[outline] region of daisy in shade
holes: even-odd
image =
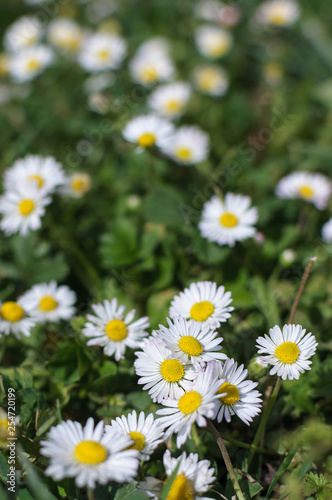
[[[18,232],[23,236],[29,235],[30,230],[38,230],[41,226],[41,218],[45,212],[45,207],[51,202],[51,198],[46,196],[40,191],[36,185],[29,186],[21,184],[16,186],[17,191],[11,190],[6,192],[0,199],[0,213],[3,216],[1,221],[0,226],[7,236]]]
[[[135,410],[127,416],[117,417],[115,420],[111,421],[111,425],[106,425],[105,430],[106,434],[111,431],[115,431],[119,434],[129,435],[133,442],[130,449],[138,450],[140,454],[140,460],[149,460],[151,455],[155,449],[164,440],[164,433],[159,421],[154,419],[154,416],[151,412],[146,418],[144,412],[141,412],[138,417]]]
[[[175,131],[171,136],[163,140],[162,143],[161,148],[164,154],[165,154],[178,163],[185,165],[195,164],[204,161],[207,157],[209,153],[209,137],[207,133],[203,131],[198,127],[194,126],[182,126]]]
[[[10,58],[9,65],[9,72],[13,79],[20,83],[30,81],[43,72],[43,70],[53,62],[54,58],[53,51],[48,47],[41,45],[35,45],[37,46],[30,47],[15,54]]]
[[[47,436],[47,440],[41,441],[41,454],[50,458],[50,464],[44,473],[48,476],[52,476],[57,482],[67,477],[75,478],[75,482],[78,487],[86,487],[93,489],[98,484],[104,485],[112,481],[121,482],[132,482],[136,476],[139,464],[139,451],[130,448],[132,441],[129,436],[114,431],[104,432],[104,424],[101,420],[95,428],[93,418],[89,418],[83,429],[80,423],[71,421],[65,421],[56,426],[51,428]]]
[[[226,55],[230,50],[233,42],[232,35],[226,30],[222,28],[217,27],[208,25],[203,25],[196,30],[195,35],[195,39],[198,50],[202,55],[210,59],[217,59]]]
[[[217,196],[212,197],[209,201],[204,204],[201,221],[199,223],[199,228],[202,236],[212,242],[216,242],[220,245],[226,245],[233,247],[236,241],[241,241],[256,235],[256,230],[253,226],[257,221],[258,217],[258,213],[255,207],[250,208],[250,198],[246,196],[231,193],[227,193],[223,201]]]
[[[331,218],[323,225],[322,230],[322,239],[325,243],[329,243],[332,242],[332,218]]]
[[[257,390],[253,390],[259,383],[245,380],[248,374],[248,370],[244,370],[244,365],[238,366],[234,359],[227,359],[224,364],[218,363],[219,378],[221,383],[218,392],[225,395],[220,397],[219,404],[215,417],[219,423],[224,419],[229,423],[232,416],[236,414],[242,421],[248,425],[252,422],[253,418],[261,411],[261,395]]]
[[[181,363],[191,363],[196,367],[203,366],[209,361],[219,359],[227,359],[226,355],[220,352],[223,338],[219,336],[217,332],[211,329],[211,325],[203,325],[199,322],[192,321],[188,321],[181,317],[174,318],[173,322],[167,318],[168,328],[160,325],[160,329],[156,332],[164,344]]]
[[[44,283],[35,285],[21,297],[22,305],[31,307],[31,315],[36,321],[41,322],[65,320],[69,320],[75,313],[75,307],[72,307],[76,300],[76,294],[66,286],[58,286],[55,280],[48,283]]]
[[[87,315],[88,321],[82,331],[86,337],[93,337],[88,341],[87,345],[98,345],[103,347],[106,355],[110,356],[114,354],[117,361],[123,358],[126,347],[135,348],[140,347],[142,339],[149,334],[146,330],[149,326],[149,322],[147,317],[143,317],[133,322],[132,322],[136,310],[132,310],[124,316],[125,306],[122,305],[118,306],[117,299],[113,298],[111,302],[106,300],[101,304],[92,305],[92,309],[96,315]]]
[[[226,4],[222,2],[215,0],[203,0],[198,3],[195,12],[196,16],[210,22],[217,23],[225,27],[232,27],[238,24],[241,17],[241,10],[237,5],[233,4]]]
[[[229,313],[235,309],[229,305],[232,301],[231,292],[225,292],[224,286],[217,287],[216,283],[207,281],[192,283],[192,284],[172,300],[169,313],[171,318],[179,316],[201,322],[204,324],[210,325],[216,328],[220,326],[220,323],[225,322],[232,315]]]
[[[173,125],[167,120],[156,115],[151,114],[149,115],[142,115],[134,118],[129,122],[128,122],[123,131],[123,138],[129,142],[136,144],[141,148],[145,148],[155,146],[160,146],[161,142],[171,136],[173,129]]]
[[[300,14],[300,10],[299,6],[297,2],[293,0],[267,0],[260,5],[257,10],[255,18],[258,23],[264,26],[270,26],[285,27],[293,25],[299,18]]]
[[[63,18],[57,18],[50,23],[49,23],[47,36],[50,43],[55,47],[61,50],[69,52],[75,52],[79,49],[83,39],[83,34],[82,30],[78,24],[73,21],[69,19]]]
[[[12,333],[19,339],[21,334],[28,337],[31,333],[31,329],[35,326],[36,322],[33,318],[29,317],[30,308],[28,306],[24,307],[21,298],[16,301],[8,301],[0,303],[0,336],[4,335],[8,335]]]
[[[77,198],[81,198],[84,194],[90,190],[91,186],[91,177],[87,174],[83,172],[76,172],[66,177],[65,183],[61,191],[63,195],[72,197]]]
[[[4,46],[7,51],[12,52],[19,52],[23,50],[36,44],[40,40],[42,33],[42,25],[40,21],[36,17],[32,16],[25,16],[20,18],[11,25],[7,30],[4,36]]]
[[[323,175],[318,173],[298,172],[293,172],[293,173],[281,179],[276,188],[276,194],[279,198],[286,199],[301,199],[307,202],[313,203],[315,207],[321,210],[325,209],[331,196],[331,183],[328,178]]]
[[[206,369],[199,372],[190,390],[186,392],[184,390],[178,399],[166,399],[161,402],[166,408],[157,410],[157,414],[162,416],[159,421],[162,426],[166,429],[165,434],[166,440],[175,433],[177,434],[176,444],[179,449],[186,441],[191,432],[191,427],[195,422],[200,427],[206,427],[207,423],[206,418],[213,418],[218,404],[217,401],[219,397],[217,393],[220,386],[220,383],[216,376],[214,367],[210,363]]]
[[[40,191],[45,194],[54,192],[57,187],[63,185],[65,181],[65,174],[60,163],[58,163],[54,157],[45,157],[34,155],[29,155],[16,161],[11,168],[7,169],[4,175],[4,185],[7,190],[12,190],[16,185],[18,179],[27,184],[35,184]]]
[[[169,44],[164,38],[153,38],[141,44],[134,57],[130,62],[129,67],[133,80],[143,85],[148,87],[157,82],[163,82],[168,81],[173,77],[174,71],[174,66],[169,54]]]
[[[142,351],[135,352],[138,359],[134,362],[136,373],[139,377],[138,384],[145,384],[142,390],[147,390],[154,402],[160,403],[164,398],[177,398],[181,393],[181,388],[188,390],[191,386],[192,382],[197,375],[192,368],[181,362],[173,356],[171,351],[165,347],[161,339],[157,337],[146,339],[142,347]]]
[[[156,112],[171,119],[179,117],[184,112],[192,93],[190,85],[185,82],[177,82],[175,83],[167,84],[159,86],[155,91],[153,91],[148,100],[148,106]]]
[[[266,356],[262,356],[263,360],[274,367],[270,371],[271,376],[275,374],[284,380],[288,378],[289,380],[298,379],[301,373],[306,370],[310,370],[311,361],[307,361],[315,352],[317,344],[315,337],[310,333],[306,334],[306,330],[299,325],[284,325],[282,331],[276,324],[269,332],[269,336],[259,337],[257,340],[258,354],[267,354]]]
[[[195,68],[193,75],[193,79],[195,87],[200,91],[206,94],[213,96],[221,96],[225,95],[227,91],[229,86],[229,82],[228,77],[225,71],[217,66],[213,65],[203,65]]]
[[[119,67],[123,60],[126,52],[126,43],[123,38],[115,34],[98,33],[89,36],[83,41],[80,52],[78,56],[78,62],[84,69],[90,72],[95,72],[110,69],[115,69]]]

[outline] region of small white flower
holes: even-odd
[[[165,399],[161,403],[168,408],[157,410],[157,415],[163,415],[160,419],[160,424],[167,429],[164,436],[168,439],[173,433],[177,434],[176,444],[179,449],[186,441],[191,432],[191,428],[194,423],[201,427],[206,427],[207,423],[206,418],[213,418],[218,404],[217,400],[219,396],[217,392],[221,384],[216,377],[214,368],[211,363],[206,369],[199,372],[190,390],[186,392],[182,390],[182,395],[177,399]]]
[[[167,120],[156,115],[149,114],[151,115],[141,115],[134,118],[128,122],[122,132],[124,139],[139,146],[139,147],[143,148],[155,146],[160,146],[161,142],[171,136],[173,129],[173,125]]]
[[[268,25],[281,27],[285,27],[293,25],[299,18],[300,14],[300,10],[299,6],[297,2],[293,0],[267,0],[260,5],[257,10],[255,18],[258,23],[264,26],[268,26]]]
[[[20,83],[26,82],[32,80],[41,73],[47,67],[53,62],[54,55],[51,49],[42,45],[37,45],[21,51],[10,58],[9,63],[9,72],[13,79]]]
[[[208,25],[203,25],[196,30],[195,35],[195,39],[198,50],[202,55],[210,59],[217,59],[226,55],[230,50],[233,42],[232,35],[226,30],[222,28],[217,27]]]
[[[307,361],[315,352],[317,344],[315,337],[310,333],[305,335],[306,331],[299,325],[284,325],[283,331],[277,325],[269,330],[270,337],[266,335],[257,339],[258,354],[268,354],[262,357],[266,362],[273,366],[270,372],[271,375],[278,374],[284,381],[287,377],[290,380],[299,378],[300,374],[306,370],[310,370],[311,361]]]
[[[226,4],[217,0],[202,0],[196,5],[195,12],[196,16],[210,22],[214,22],[226,27],[232,27],[236,25],[239,21],[241,17],[241,10],[237,5],[233,4]]]
[[[149,460],[150,456],[158,445],[164,440],[164,433],[159,421],[154,419],[154,416],[151,412],[146,418],[144,412],[141,412],[138,417],[135,410],[126,417],[124,415],[111,421],[111,425],[105,425],[105,432],[114,431],[121,434],[129,435],[133,442],[133,443],[130,449],[134,449],[140,452],[139,460]]]
[[[123,358],[126,347],[135,348],[140,347],[142,339],[148,335],[146,330],[149,326],[149,322],[147,317],[143,317],[132,323],[136,310],[132,310],[124,317],[125,306],[117,304],[117,299],[113,298],[111,302],[104,300],[103,304],[91,305],[96,316],[88,314],[87,317],[88,321],[82,331],[86,337],[93,337],[88,341],[87,345],[98,345],[104,347],[104,351],[106,355],[110,356],[114,354],[117,361]]]
[[[133,80],[145,86],[150,86],[155,83],[168,81],[173,77],[174,71],[174,66],[169,54],[169,46],[167,41],[161,38],[152,38],[141,45],[132,59],[129,64],[130,72]]]
[[[89,191],[91,187],[91,177],[87,173],[81,172],[78,172],[71,174],[66,177],[64,186],[62,187],[60,191],[64,196],[68,196],[76,198],[82,197],[85,193]]]
[[[139,464],[138,458],[139,454],[137,450],[129,449],[132,442],[129,436],[112,431],[104,433],[104,425],[101,420],[95,428],[93,419],[89,417],[83,429],[80,423],[67,420],[52,428],[47,435],[47,440],[41,441],[41,454],[50,458],[50,464],[44,473],[48,476],[52,476],[57,482],[67,477],[74,478],[77,486],[82,487],[86,486],[93,489],[97,483],[104,485],[112,481],[121,482],[132,482],[136,476]]]
[[[54,192],[57,187],[63,185],[65,181],[65,174],[60,163],[58,163],[54,157],[45,157],[34,155],[27,155],[26,157],[16,160],[12,167],[6,170],[4,176],[4,185],[7,190],[14,190],[19,178],[20,183],[30,185],[34,183],[41,193],[46,194]]]
[[[148,104],[150,108],[161,115],[171,118],[177,118],[183,113],[191,96],[191,88],[189,84],[185,82],[177,82],[159,86],[155,91],[153,91],[148,100]]]
[[[78,57],[78,62],[86,71],[95,72],[110,69],[117,69],[123,61],[126,51],[126,43],[124,39],[116,34],[97,33],[87,37],[83,42]]]
[[[227,193],[223,201],[217,196],[212,197],[209,201],[204,204],[201,220],[199,224],[199,228],[202,236],[212,242],[216,242],[220,245],[226,245],[233,247],[236,241],[241,241],[254,236],[257,230],[252,226],[257,222],[258,214],[256,207],[249,208],[251,201],[249,197],[231,193]]]
[[[69,19],[63,18],[57,18],[49,23],[47,36],[50,43],[54,46],[65,51],[75,52],[79,49],[83,39],[83,34],[82,30],[78,24],[73,21]]]
[[[223,338],[218,336],[218,333],[212,329],[211,325],[205,325],[199,322],[193,321],[188,321],[181,317],[177,317],[172,321],[167,317],[168,328],[159,324],[160,330],[155,331],[158,337],[164,344],[180,362],[185,364],[190,363],[196,367],[203,366],[209,361],[219,359],[227,359],[226,355],[220,352]]]
[[[40,322],[64,320],[68,320],[75,314],[75,309],[73,306],[76,300],[76,296],[74,292],[70,290],[66,285],[58,286],[55,280],[48,283],[43,283],[35,285],[20,298],[24,307],[29,307],[31,316],[37,321]]]
[[[29,235],[30,230],[38,230],[41,226],[41,218],[45,212],[45,207],[51,202],[51,198],[44,195],[34,184],[30,186],[21,184],[16,187],[16,191],[12,190],[6,192],[0,199],[0,213],[3,216],[1,221],[0,226],[7,236],[18,232],[23,236]]]
[[[223,69],[217,66],[213,65],[203,65],[195,68],[193,75],[193,79],[195,87],[202,92],[209,95],[214,96],[221,96],[225,95],[227,91],[229,86],[229,82],[227,74]]]
[[[135,352],[138,359],[134,363],[137,375],[139,376],[138,384],[145,384],[142,390],[147,390],[154,402],[160,403],[164,398],[175,398],[179,396],[181,392],[180,388],[187,390],[190,388],[192,381],[197,375],[192,368],[187,366],[172,355],[172,352],[166,348],[161,339],[157,337],[155,338],[148,338],[142,345],[142,351]]]
[[[0,336],[4,335],[8,335],[12,332],[19,340],[21,333],[25,336],[30,336],[31,329],[36,325],[36,321],[33,318],[29,317],[30,308],[24,306],[20,297],[16,302],[14,301],[0,302]]]
[[[4,38],[4,46],[7,51],[12,52],[19,52],[27,48],[37,44],[41,37],[42,33],[42,25],[38,18],[33,16],[25,16],[20,18],[16,21],[9,27],[5,33]]]
[[[207,157],[209,153],[209,135],[196,126],[182,126],[175,131],[171,136],[163,140],[161,147],[164,153],[178,163],[185,165],[195,164],[204,161]]]
[[[332,242],[332,218],[331,218],[323,225],[322,230],[322,239],[325,243],[329,243]]]
[[[323,175],[318,173],[300,172],[293,172],[293,173],[281,179],[276,188],[276,194],[279,198],[286,199],[300,199],[314,204],[318,209],[322,210],[326,208],[331,195],[331,183],[329,179]]]

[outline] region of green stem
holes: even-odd
[[[88,496],[88,500],[95,500],[94,492],[95,491],[89,488],[87,490]]]
[[[253,446],[252,444],[244,443],[243,442],[236,439],[231,436],[226,435],[222,433],[219,433],[221,437],[224,441],[227,441],[242,448],[249,449]],[[269,450],[261,447],[255,447],[255,452],[259,453],[263,455],[274,456],[276,457],[281,455],[273,450]]]
[[[243,494],[235,474],[232,464],[225,445],[218,431],[210,420],[208,420],[208,427],[211,432],[216,439],[218,445],[222,455],[228,472],[235,492],[238,500],[246,500]]]
[[[293,304],[291,310],[289,318],[287,324],[291,324],[293,320],[296,311],[302,295],[305,286],[309,277],[312,268],[317,259],[317,257],[314,257],[310,258],[303,275],[301,281],[300,285]]]

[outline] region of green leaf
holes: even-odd
[[[4,455],[3,452],[0,452],[0,478],[5,482],[8,480],[7,475],[9,471],[9,466],[7,460]]]
[[[168,495],[170,491],[174,481],[177,475],[179,467],[180,467],[180,463],[179,462],[171,475],[167,480],[160,494],[159,499],[160,500],[167,500]]]
[[[101,239],[100,252],[103,264],[107,268],[119,267],[131,264],[137,260],[138,256],[137,232],[132,223],[125,219],[121,219],[114,222],[111,226],[108,232],[103,235]]]
[[[156,223],[174,226],[181,224],[184,222],[179,209],[180,205],[184,202],[182,196],[176,191],[168,187],[161,187],[156,189],[150,194],[146,198],[143,204],[143,213],[148,221]]]
[[[296,453],[298,448],[297,444],[291,448],[278,469],[274,477],[269,486],[266,497],[269,498],[273,490],[274,486],[275,486],[282,475],[287,469]]]
[[[142,490],[138,490],[137,488],[137,484],[136,482],[131,484],[124,486],[117,490],[114,500],[146,500],[149,498]]]
[[[134,391],[127,395],[127,401],[129,405],[130,405],[137,410],[142,411],[147,409],[151,406],[152,402],[151,398],[147,392],[138,391]]]
[[[218,264],[224,262],[230,254],[230,248],[225,247],[221,247],[214,243],[210,242],[199,234],[196,234],[193,238],[193,250],[198,259],[201,263],[208,264]]]
[[[17,447],[18,457],[22,465],[22,467],[25,473],[25,478],[29,489],[33,495],[34,500],[56,500],[56,497],[47,490],[37,472],[36,469],[26,457],[21,447]]]
[[[260,276],[254,276],[250,281],[250,290],[258,308],[259,308],[264,315],[269,325],[276,325],[281,324],[281,322],[278,305],[275,299],[270,292],[268,287]]]

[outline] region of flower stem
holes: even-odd
[[[301,281],[299,288],[292,306],[291,310],[287,324],[291,324],[293,320],[296,311],[302,295],[305,286],[309,277],[312,268],[317,259],[317,257],[313,257],[311,258],[310,258],[303,275]]]
[[[88,496],[88,500],[95,500],[94,492],[95,491],[89,488],[87,490]]]
[[[228,472],[235,492],[238,500],[246,500],[243,494],[237,479],[228,453],[225,445],[218,431],[209,419],[207,425],[209,429],[213,435],[216,439],[218,445],[222,455]]]

